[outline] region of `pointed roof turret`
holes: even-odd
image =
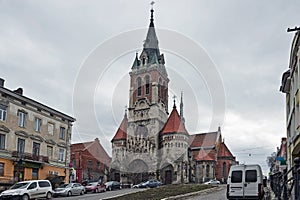
[[[183,124],[175,106],[172,111],[164,127],[161,132],[161,134],[178,133],[188,134],[188,133],[184,125]]]
[[[127,138],[127,125],[128,121],[127,117],[127,113],[126,111],[123,119],[114,137],[111,142],[114,142],[116,140],[126,140]]]
[[[137,68],[140,64],[140,60],[138,58],[138,52],[136,52],[136,56],[134,62],[132,66],[132,69]]]

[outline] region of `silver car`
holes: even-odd
[[[60,186],[55,189],[54,188],[54,192],[53,196],[66,196],[79,195],[83,195],[85,192],[85,187],[83,186],[79,183],[71,183],[67,184],[64,184]]]

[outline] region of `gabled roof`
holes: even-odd
[[[128,122],[127,115],[125,114],[123,119],[116,133],[111,142],[115,141],[116,140],[126,140],[127,138],[127,126]]]
[[[161,132],[161,134],[176,133],[181,133],[189,135],[185,127],[182,122],[180,117],[177,111],[176,106],[174,106],[172,111],[164,127]]]
[[[99,161],[107,165],[111,162],[111,158],[107,153],[101,144],[98,138],[97,138],[93,141],[81,143],[72,144],[71,147],[71,152],[75,152],[79,151],[83,152],[86,151]]]
[[[210,132],[208,133],[203,133],[192,135],[190,136],[189,141],[190,139],[189,144],[191,148],[196,147],[212,147],[216,145],[217,141],[219,135],[218,132]]]
[[[193,159],[197,161],[215,161],[216,159],[216,153],[214,149],[201,149],[198,151],[194,151],[192,152],[193,156]]]
[[[223,141],[220,145],[218,152],[218,157],[230,157],[234,158],[234,157],[231,152],[228,148],[224,142]]]

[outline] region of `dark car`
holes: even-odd
[[[106,191],[106,187],[105,185],[98,182],[92,182],[88,183],[85,187],[86,192],[93,192],[97,193],[100,192],[104,192]]]
[[[116,181],[110,181],[105,183],[106,189],[107,190],[111,191],[112,190],[117,189],[121,189],[121,185],[120,182]]]
[[[162,185],[160,181],[156,180],[151,180],[147,181],[141,184],[140,187],[141,188],[152,188],[157,187]]]

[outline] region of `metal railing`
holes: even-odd
[[[25,159],[30,160],[42,162],[44,162],[48,163],[49,161],[49,160],[48,156],[44,156],[38,155],[33,154],[24,152],[13,151],[12,153],[12,157]]]
[[[289,170],[285,169],[284,168],[283,172],[278,172],[270,176],[271,181],[270,184],[271,188],[274,193],[277,200],[287,200],[291,199],[296,200],[300,200],[300,158],[298,157],[294,159],[294,166],[292,166]]]

